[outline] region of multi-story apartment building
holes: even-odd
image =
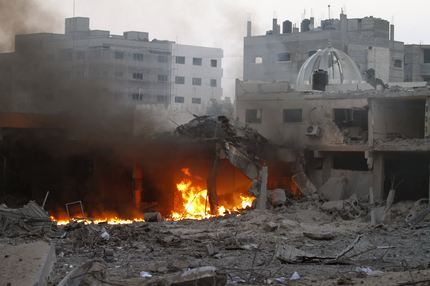
[[[170,115],[177,115],[170,119],[178,124],[184,123],[188,116],[179,116],[183,113],[204,113],[211,99],[220,100],[222,93],[221,83],[222,73],[221,61],[224,53],[221,49],[180,45],[170,41],[149,40],[149,33],[130,31],[118,36],[104,30],[90,30],[89,18],[78,17],[66,19],[65,34],[41,33],[15,36],[15,52],[0,55],[1,76],[0,111],[7,112],[46,114],[69,114],[74,115],[85,114],[95,117],[99,116],[105,118],[120,115],[127,115],[132,127],[134,111],[140,109],[167,109]]]
[[[342,13],[339,19],[330,19],[322,21],[318,28],[313,18],[302,20],[301,29],[292,26],[290,21],[283,22],[282,34],[280,27],[277,23],[277,19],[273,19],[273,28],[264,35],[253,36],[251,32],[251,22],[248,22],[248,28],[247,35],[244,39],[244,80],[254,80],[266,82],[278,82],[287,81],[294,85],[300,69],[304,62],[319,49],[325,49],[330,41],[333,47],[349,55],[359,67],[363,78],[365,78],[366,71],[371,70],[375,76],[386,82],[399,82],[403,81],[404,42],[394,41],[394,25],[390,25],[388,21],[379,18],[369,17],[354,19],[348,19],[346,15]]]
[[[430,80],[430,45],[418,45],[415,44],[411,45],[405,45],[405,81],[411,82],[428,81]]]

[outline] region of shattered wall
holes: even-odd
[[[424,138],[425,108],[425,99],[406,100],[372,99],[372,107],[374,119],[374,139],[401,138],[409,139],[420,138],[420,139]]]
[[[335,145],[344,143],[344,137],[337,126],[334,121],[334,113],[333,109],[337,108],[344,109],[351,109],[356,108],[361,109],[368,105],[367,100],[362,98],[357,99],[347,94],[342,95],[335,99],[331,100],[324,99],[318,95],[307,95],[303,93],[299,93],[273,92],[274,87],[269,84],[248,84],[243,82],[238,84],[236,101],[237,111],[237,115],[242,122],[246,122],[246,110],[254,109],[261,110],[261,123],[248,123],[261,134],[277,143],[300,147],[322,145]],[[284,122],[283,113],[285,109],[301,109],[301,115],[300,122]],[[307,128],[312,125],[321,127],[322,132],[322,136],[306,136]]]

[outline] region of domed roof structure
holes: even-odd
[[[319,50],[305,61],[300,70],[298,75],[296,84],[297,86],[310,85],[312,84],[312,75],[315,70],[321,69],[328,72],[329,85],[332,84],[357,84],[362,83],[362,79],[360,70],[355,62],[345,53],[332,47],[330,42],[327,48]]]

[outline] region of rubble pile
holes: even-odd
[[[199,116],[195,118],[188,123],[178,126],[175,131],[177,135],[185,138],[198,139],[196,138],[215,139],[221,140],[227,142],[232,146],[241,150],[246,154],[248,158],[256,162],[263,157],[261,153],[264,145],[268,145],[269,141],[261,135],[253,128],[245,124],[238,122],[237,121],[233,127],[228,118],[224,116],[212,117],[204,115],[206,116]]]
[[[73,221],[66,225],[58,226],[57,231],[62,237],[52,238],[44,236],[7,237],[3,231],[0,246],[11,244],[16,245],[44,239],[55,245],[57,259],[48,285],[185,285],[284,284],[288,281],[289,285],[344,285],[359,283],[367,285],[414,285],[397,283],[429,280],[429,255],[426,249],[430,232],[429,219],[426,215],[418,224],[411,224],[406,221],[428,209],[426,200],[393,204],[383,224],[371,225],[371,209],[384,205],[373,205],[363,199],[357,200],[352,199],[336,202],[337,207],[330,211],[322,207],[328,203],[316,198],[306,197],[301,200],[289,200],[288,204],[263,210],[245,210],[239,213],[198,221],[191,220],[148,222],[135,222],[127,225],[91,224]],[[361,214],[349,216],[344,213],[360,207]]]

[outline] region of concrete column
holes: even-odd
[[[327,181],[330,177],[332,168],[333,168],[333,154],[331,153],[327,153],[322,160],[322,185],[327,182]]]
[[[384,153],[379,152],[375,152],[374,154],[373,167],[373,187],[374,197],[375,201],[382,201],[383,199],[384,184],[385,178],[385,157]]]
[[[257,209],[266,209],[267,191],[267,184],[268,172],[268,168],[267,166],[263,166],[261,171],[260,174],[260,182],[261,186],[260,193],[258,197]]]
[[[373,100],[369,98],[368,101],[369,105],[368,118],[368,145],[369,147],[373,147],[374,124],[374,120],[373,105]]]
[[[133,197],[136,208],[140,208],[142,199],[143,186],[142,181],[142,166],[137,161],[134,163],[133,170]]]
[[[425,126],[424,132],[424,136],[425,138],[429,138],[430,136],[430,117],[430,98],[428,98],[426,99],[425,112],[425,122],[424,126]]]

